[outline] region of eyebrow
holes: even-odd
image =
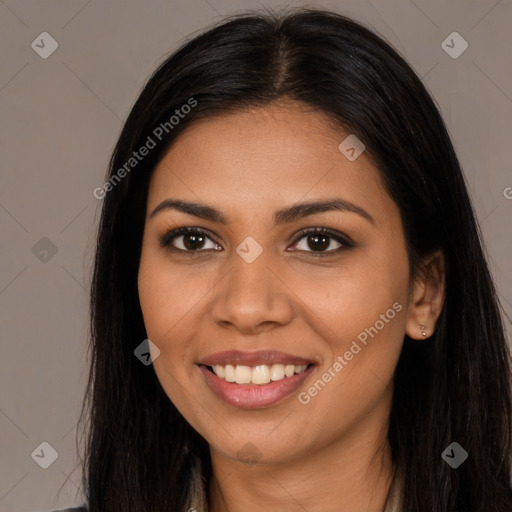
[[[277,225],[289,223],[294,221],[314,214],[332,211],[337,211],[353,213],[357,214],[375,225],[375,220],[366,210],[348,201],[338,198],[334,198],[327,200],[299,203],[287,208],[277,210],[274,215],[274,223]],[[223,224],[228,224],[228,218],[221,212],[213,207],[203,203],[191,202],[173,199],[166,199],[157,206],[150,214],[151,219],[160,212],[171,209],[204,219]]]

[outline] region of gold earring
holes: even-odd
[[[420,329],[425,340],[426,337],[426,334],[425,329],[428,327],[425,325],[419,324]]]

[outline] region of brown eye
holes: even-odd
[[[307,247],[314,251],[324,251],[328,249],[332,241],[331,237],[324,235],[308,235],[307,237],[303,237],[306,239],[306,243]],[[305,249],[300,249],[303,250]]]
[[[340,252],[345,249],[351,248],[355,245],[347,236],[327,228],[315,228],[313,229],[303,230],[294,245],[298,245],[298,250],[306,252],[318,253],[314,255],[328,255]]]
[[[167,247],[171,246],[176,249],[187,252],[200,252],[204,250],[219,250],[219,246],[202,230],[198,228],[193,228],[183,227],[168,232],[160,238],[160,245],[163,247]],[[209,241],[213,246],[207,247]]]

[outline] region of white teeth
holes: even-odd
[[[283,379],[285,375],[284,370],[284,365],[280,364],[273,364],[270,371],[271,381],[275,381]]]
[[[226,381],[231,382],[235,382],[235,367],[232,365],[226,365],[224,368],[224,377]],[[221,377],[220,375],[217,376]],[[214,370],[215,372],[215,367]]]
[[[237,384],[247,384],[251,382],[252,376],[252,372],[250,367],[246,366],[238,366],[237,364],[235,371],[235,380]]]
[[[290,377],[294,375],[295,370],[295,366],[293,365],[286,365],[284,368],[284,372],[286,377]]]
[[[229,382],[240,384],[253,384],[262,385],[267,384],[272,381],[282,380],[286,377],[291,377],[296,374],[299,374],[306,370],[307,365],[291,365],[275,364],[270,367],[267,365],[260,365],[252,367],[241,365],[214,365],[212,368],[215,374],[220,378],[222,378]]]
[[[252,383],[257,384],[266,384],[270,382],[270,371],[267,365],[261,365],[253,368],[252,373]]]
[[[220,365],[215,365],[213,368],[213,369],[217,376],[222,377],[220,378],[225,378],[225,374],[224,367]]]

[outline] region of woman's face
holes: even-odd
[[[400,353],[409,315],[409,266],[399,209],[386,192],[379,174],[364,152],[359,157],[349,146],[344,155],[338,146],[349,134],[333,128],[322,115],[299,103],[282,103],[196,122],[180,135],[156,169],[150,184],[138,282],[140,302],[149,339],[161,350],[153,365],[164,391],[190,424],[207,440],[215,453],[234,459],[268,462],[289,461],[346,439],[356,443],[386,427],[392,393],[392,376]],[[166,236],[172,229],[189,227],[191,232]],[[328,204],[324,206],[299,208],[301,204]],[[329,232],[307,234],[315,228]]]

